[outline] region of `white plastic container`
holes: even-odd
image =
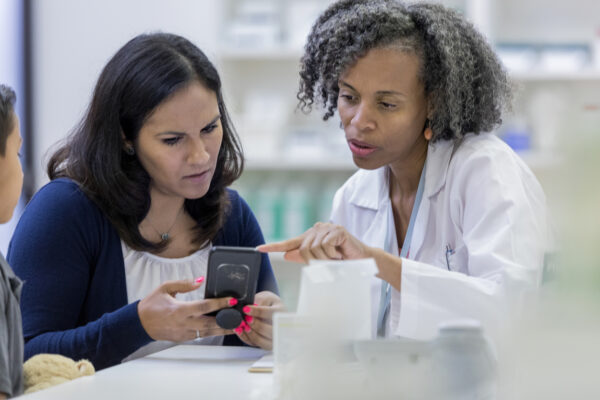
[[[366,373],[365,395],[369,394],[369,398],[382,399],[423,400],[436,398],[437,393],[434,386],[435,379],[433,371],[432,352],[432,342],[400,338],[395,339],[381,339],[358,341],[354,343],[354,354]]]
[[[448,322],[440,325],[438,335],[433,342],[433,357],[435,369],[435,374],[438,379],[440,393],[443,393],[445,399],[478,400],[490,400],[496,398],[497,370],[497,361],[491,344],[483,333],[481,324],[474,320],[459,320]]]

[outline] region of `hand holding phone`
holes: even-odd
[[[219,310],[216,314],[216,322],[222,329],[233,329],[239,326],[243,320],[243,306],[254,304],[254,297],[256,290],[261,263],[261,254],[253,248],[239,247],[215,246],[210,250],[206,277],[205,299],[213,298],[230,297],[237,299],[237,304],[230,308]]]

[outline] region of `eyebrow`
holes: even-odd
[[[389,90],[385,90],[383,91],[378,91],[377,90],[376,95],[394,95],[399,96],[406,97],[406,95],[400,92]],[[354,91],[359,92],[353,86],[342,80],[340,80],[339,83],[340,86],[345,86]]]
[[[170,135],[169,134],[182,136],[186,134],[186,132],[168,131],[163,131],[165,132],[160,132],[155,135],[157,136],[166,135]],[[219,114],[210,122],[204,126],[201,130],[201,131],[214,124],[221,118],[221,115]]]

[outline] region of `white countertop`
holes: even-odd
[[[271,373],[249,373],[248,368],[257,360],[267,353],[263,350],[246,347],[180,345],[148,356],[99,371],[95,375],[76,379],[67,383],[20,397],[28,400],[39,399],[83,399],[87,400],[102,399],[184,399],[188,398],[205,399],[253,399],[268,400],[273,397],[273,377]]]

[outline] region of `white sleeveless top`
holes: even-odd
[[[131,249],[125,242],[121,241],[122,252],[124,260],[128,304],[141,299],[148,295],[164,282],[172,280],[194,280],[201,276],[206,276],[207,264],[210,245],[188,256],[181,258],[164,258],[145,252]],[[123,361],[135,359],[173,346],[180,343],[168,341],[154,341],[142,347],[127,357]],[[177,300],[190,301],[204,299],[204,285],[198,289],[187,293],[181,293],[176,295]],[[223,344],[223,335],[198,339],[185,343],[188,344],[217,345]]]

